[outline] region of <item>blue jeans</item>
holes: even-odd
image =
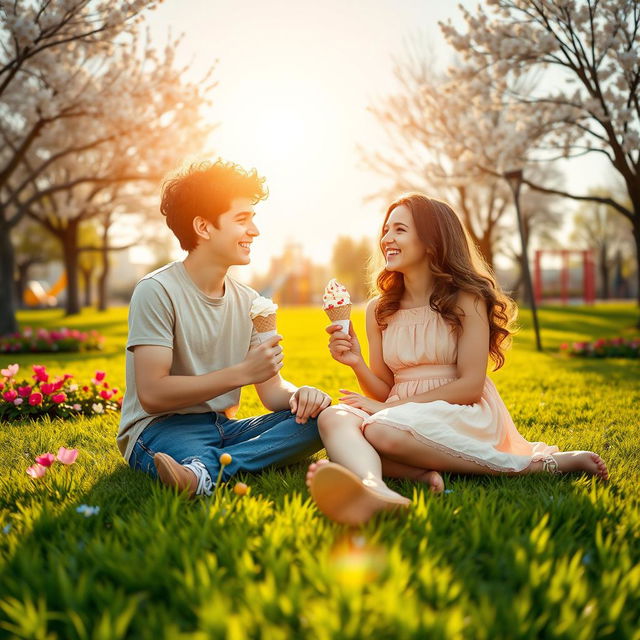
[[[283,466],[297,462],[320,450],[323,446],[319,436],[316,419],[309,418],[305,424],[298,424],[290,411],[285,410],[256,417],[237,420],[231,419],[220,413],[184,414],[172,414],[162,418],[147,427],[135,443],[128,463],[131,467],[157,477],[157,472],[152,459],[156,452],[166,453],[182,464],[199,459],[208,470],[211,479],[215,484],[220,468],[219,458],[222,453],[231,454],[232,462],[225,467],[222,478],[224,482],[239,472],[255,473],[269,466]]]

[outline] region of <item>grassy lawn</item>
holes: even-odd
[[[304,465],[244,479],[251,487],[250,496],[239,499],[227,490],[211,500],[186,501],[126,466],[115,446],[117,420],[115,416],[40,423],[2,424],[0,430],[0,637],[46,639],[188,639],[371,638],[568,639],[640,638],[640,439],[639,435],[640,365],[639,361],[566,359],[556,353],[560,342],[618,336],[635,323],[638,311],[627,304],[588,308],[544,308],[541,313],[545,354],[535,352],[528,313],[504,368],[491,375],[525,438],[557,444],[561,449],[589,448],[602,454],[609,465],[612,481],[606,486],[584,477],[445,477],[448,493],[433,497],[412,482],[395,482],[394,487],[415,501],[407,516],[381,515],[357,532],[329,523],[313,508],[304,484]],[[96,369],[106,369],[110,383],[123,387],[126,308],[103,313],[89,312],[65,321],[58,311],[21,313],[22,326],[96,328],[108,337],[102,353],[0,357],[0,365],[44,363],[54,373],[70,372],[88,380]],[[337,397],[339,387],[356,388],[351,372],[331,360],[326,349],[325,318],[319,309],[286,309],[279,313],[279,328],[285,337],[285,376],[294,382],[320,386]],[[24,474],[35,455],[64,446],[81,450],[77,463],[69,469],[57,468],[37,483]],[[245,391],[240,417],[262,412],[254,391]],[[87,518],[75,511],[79,504],[100,506],[99,514]],[[363,337],[364,311],[357,310],[353,321]]]

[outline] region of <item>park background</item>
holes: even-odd
[[[407,481],[394,485],[416,502],[407,519],[382,516],[357,533],[330,524],[315,511],[304,486],[304,465],[244,480],[252,492],[241,499],[227,487],[212,500],[189,504],[126,467],[113,444],[119,415],[92,401],[82,418],[5,413],[0,432],[0,630],[16,638],[167,638],[244,637],[640,638],[638,357],[638,337],[640,206],[639,6],[631,0],[542,0],[450,3],[425,0],[326,2],[103,2],[0,1],[0,334],[55,343],[99,331],[101,349],[73,353],[14,351],[0,355],[3,372],[14,363],[26,379],[35,363],[85,382],[105,371],[109,389],[123,390],[127,302],[138,278],[181,255],[158,210],[162,177],[182,163],[220,156],[256,169],[266,177],[271,197],[257,208],[261,236],[253,246],[252,265],[233,274],[280,302],[279,329],[285,337],[285,378],[322,387],[333,395],[356,384],[353,376],[328,358],[320,298],[329,276],[347,284],[356,302],[353,325],[363,334],[363,310],[379,227],[388,201],[412,188],[451,202],[504,288],[520,302],[519,330],[504,370],[490,373],[525,438],[601,452],[613,474],[607,487],[586,478],[445,478],[448,493],[436,499]],[[78,448],[79,459],[70,469],[57,464],[41,479],[24,473],[38,455],[61,446]],[[252,390],[244,394],[241,417],[261,412]],[[540,350],[533,327],[533,300],[539,305]],[[541,286],[529,291],[525,264]],[[536,251],[545,251],[536,270]]]

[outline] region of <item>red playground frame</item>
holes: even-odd
[[[571,249],[540,249],[535,251],[533,282],[535,300],[539,305],[542,301],[543,297],[543,285],[541,265],[541,261],[543,254],[561,255],[562,259],[562,265],[560,279],[560,297],[561,303],[566,305],[569,300],[569,259],[571,254],[577,254],[582,256],[583,276],[582,289],[584,304],[594,304],[595,300],[595,261],[592,249],[583,250]]]

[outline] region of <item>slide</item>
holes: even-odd
[[[24,304],[29,307],[54,307],[57,303],[57,296],[66,288],[67,284],[66,274],[64,271],[54,285],[47,292],[39,281],[29,281],[29,282],[24,292],[23,299]]]

